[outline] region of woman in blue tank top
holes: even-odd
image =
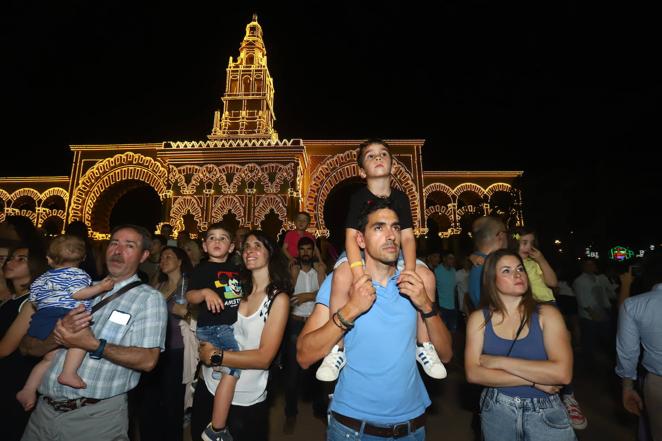
[[[473,313],[468,320],[465,359],[466,376],[469,382],[485,386],[480,402],[481,426],[485,441],[499,440],[576,440],[567,414],[558,394],[561,386],[571,381],[573,360],[569,336],[562,317],[555,307],[536,303],[532,295],[522,260],[518,254],[507,250],[499,250],[488,256],[483,270],[481,292],[481,308]]]

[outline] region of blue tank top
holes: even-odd
[[[539,323],[539,316],[537,312],[533,312],[531,316],[528,335],[515,343],[509,356],[515,358],[530,360],[546,360],[548,359],[544,346],[543,335]],[[483,354],[501,356],[506,356],[513,342],[513,339],[505,339],[495,335],[491,320],[485,325],[484,337]],[[506,387],[496,388],[503,394],[514,397],[527,398],[544,398],[550,395],[531,386],[516,386],[514,387]],[[483,309],[484,318],[487,318],[488,313],[487,309]]]

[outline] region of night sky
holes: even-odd
[[[577,246],[592,241],[598,246],[621,244],[641,247],[650,243],[662,244],[662,237],[656,224],[659,199],[653,171],[659,169],[661,78],[659,66],[660,29],[653,13],[622,2],[618,8],[577,2],[532,5],[482,1],[434,2],[423,8],[406,1],[394,6],[353,2],[301,2],[282,8],[257,6],[229,7],[222,1],[197,6],[181,3],[169,7],[160,2],[21,2],[4,5],[0,28],[2,55],[3,159],[0,163],[0,176],[69,175],[72,157],[68,144],[120,143],[204,139],[211,130],[213,111],[220,108],[229,56],[235,57],[252,13],[257,13],[263,29],[270,71],[275,83],[276,128],[282,138],[339,139],[375,137],[427,139],[423,151],[427,170],[524,170],[525,219],[547,239],[575,237]]]

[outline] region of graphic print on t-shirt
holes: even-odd
[[[242,296],[242,291],[241,286],[237,278],[237,273],[230,271],[217,271],[217,280],[214,281],[215,287],[222,290],[223,296],[225,301],[229,300],[240,299]]]

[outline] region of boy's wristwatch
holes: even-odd
[[[210,358],[210,362],[212,366],[220,366],[222,363],[224,353],[222,349],[221,352],[213,352]]]
[[[97,360],[103,358],[103,354],[107,341],[104,339],[99,339],[99,345],[94,351],[90,351],[89,354],[89,358]]]

